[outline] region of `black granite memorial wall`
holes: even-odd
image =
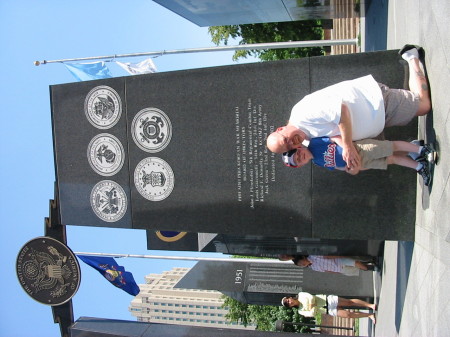
[[[337,273],[318,272],[307,268],[302,268],[290,263],[278,263],[238,262],[199,261],[178,283],[174,288],[217,290],[244,303],[268,305],[279,305],[282,297],[289,295],[295,295],[303,291],[315,294],[331,294],[344,297],[359,298],[373,298],[373,273],[360,271],[353,276],[349,276]]]
[[[293,105],[305,95],[326,85],[371,73],[379,81],[394,87],[403,86],[404,70],[395,51],[373,53],[260,63],[161,73],[51,86],[51,93],[56,171],[62,224],[71,225],[97,226],[242,235],[291,236],[309,238],[366,240],[412,239],[414,224],[414,197],[415,175],[404,170],[390,170],[386,172],[371,172],[355,178],[309,166],[296,170],[284,167],[278,155],[271,154],[265,147],[265,138],[277,126],[285,124]],[[412,138],[415,130],[409,129]]]
[[[300,255],[318,255],[377,256],[383,251],[383,241],[379,240],[342,240],[313,238],[291,237],[274,237],[254,235],[243,235],[200,233],[172,232],[173,231],[153,231],[147,230],[147,250],[154,250],[189,251],[213,252],[218,252],[226,254],[277,258],[279,254]]]

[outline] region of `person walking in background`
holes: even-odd
[[[282,261],[292,260],[294,264],[300,267],[307,267],[319,272],[325,272],[340,273],[349,276],[355,276],[359,275],[359,270],[368,271],[373,271],[378,268],[374,262],[366,263],[349,257],[341,256],[329,256],[307,255],[279,255],[279,259]]]
[[[339,297],[335,295],[312,295],[306,292],[300,292],[297,296],[291,297],[283,297],[281,303],[284,307],[291,308],[297,308],[300,315],[307,317],[313,317],[318,313],[325,313],[332,316],[336,316],[346,318],[362,318],[369,317],[375,325],[376,321],[375,313],[376,309],[376,304],[372,304],[358,299],[347,299]],[[346,310],[342,307],[356,307],[365,308],[373,310],[373,313],[354,312]]]

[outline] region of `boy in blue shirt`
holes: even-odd
[[[387,165],[394,164],[415,169],[422,177],[426,186],[431,183],[430,165],[434,164],[435,157],[436,153],[430,145],[424,145],[422,146],[404,141],[383,141],[372,139],[367,139],[353,142],[361,158],[361,162],[360,166],[349,168],[347,164],[342,157],[343,146],[342,141],[340,136],[330,137],[312,138],[307,148],[302,147],[283,153],[283,160],[286,165],[292,167],[302,167],[312,160],[314,164],[333,170],[336,169],[341,170],[353,175],[358,174],[360,170],[375,169],[387,169]]]

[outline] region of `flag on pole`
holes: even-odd
[[[66,67],[78,81],[94,80],[99,79],[109,78],[113,77],[108,68],[106,67],[105,62],[101,61],[102,62],[82,63],[63,63]]]
[[[124,267],[118,265],[114,258],[108,257],[99,256],[95,256],[77,255],[82,261],[91,266],[98,271],[111,283],[115,286],[121,289],[134,296],[138,294],[140,290],[133,277],[131,273],[125,271]]]
[[[152,59],[150,58],[138,63],[125,63],[117,61],[114,62],[121,67],[130,74],[134,75],[139,74],[153,73],[156,72],[156,67]]]

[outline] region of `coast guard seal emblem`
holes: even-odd
[[[134,183],[139,193],[145,198],[151,201],[161,201],[168,197],[174,188],[174,174],[168,163],[161,159],[156,157],[149,157],[142,160],[137,166],[134,173]]]
[[[113,127],[120,119],[122,111],[122,105],[121,98],[115,90],[107,86],[99,86],[92,89],[88,94],[85,100],[84,108],[87,119],[94,127],[101,129],[107,129]]]
[[[162,111],[156,108],[145,108],[137,113],[132,122],[131,131],[133,139],[139,148],[150,153],[155,153],[164,149],[170,142],[172,135],[172,125],[167,115]]]
[[[126,212],[127,208],[127,197],[122,187],[114,181],[108,180],[103,180],[96,184],[91,191],[90,200],[91,206],[95,214],[101,219],[107,222],[114,222],[120,220]]]
[[[103,176],[111,176],[120,171],[124,163],[124,148],[118,139],[110,134],[104,133],[96,136],[91,140],[88,146],[87,153],[88,162],[94,171]]]
[[[16,271],[19,282],[27,294],[40,303],[53,306],[63,304],[70,300],[78,290],[80,283],[80,269],[78,261],[72,251],[64,244],[50,237],[38,237],[28,242],[21,248],[16,261]]]

